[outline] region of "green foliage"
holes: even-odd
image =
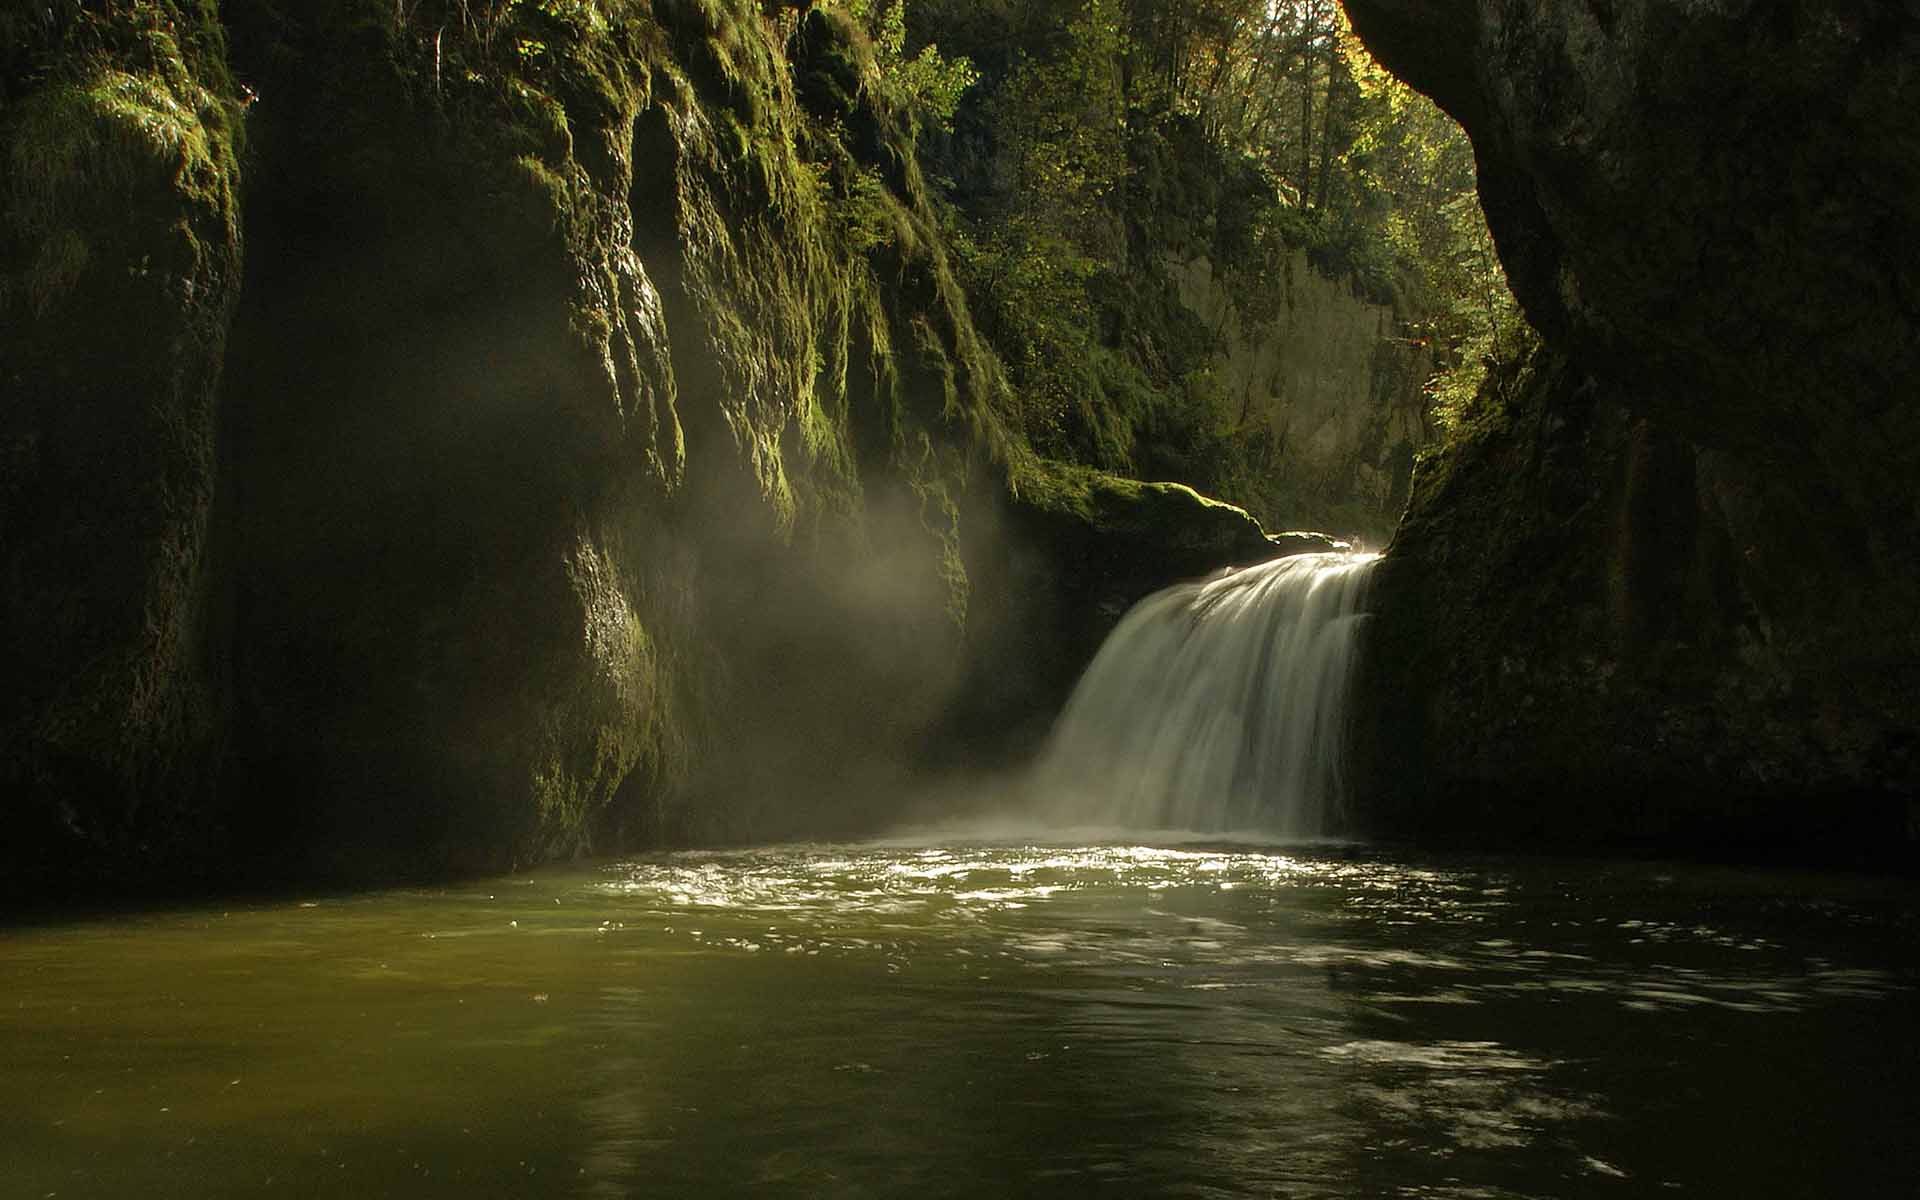
[[[1107,206],[1130,171],[1127,154],[1127,99],[1123,85],[1122,63],[1128,44],[1111,0],[1092,0],[1067,24],[1062,52],[1047,58],[1023,60],[995,100],[993,115],[1018,181],[1018,194],[1009,205],[1030,220],[1044,220],[1061,234],[1098,253],[1112,228]]]
[[[1495,296],[1487,309],[1476,309],[1457,315],[1457,327],[1461,330],[1451,348],[1451,361],[1438,369],[1425,386],[1430,410],[1444,438],[1452,440],[1491,406],[1504,402],[1505,391],[1489,384],[1501,364],[1527,359],[1542,343],[1508,294]]]
[[[907,0],[830,0],[870,36],[880,83],[889,94],[891,100],[910,114],[916,122],[928,123],[942,130],[950,130],[952,119],[965,93],[979,81],[979,73],[964,55],[950,58],[942,54],[937,44],[929,41],[910,55],[907,34]]]
[[[1163,260],[1205,258],[1247,323],[1281,318],[1288,293],[1279,283],[1302,250],[1318,271],[1399,314],[1398,342],[1432,348],[1437,372],[1429,387],[1441,428],[1474,388],[1482,360],[1524,329],[1475,203],[1472,151],[1453,122],[1371,62],[1331,0],[1056,0],[1021,6],[1001,0],[918,0],[909,18],[913,37],[954,47],[985,65],[955,120],[956,138],[938,145],[960,212],[957,241],[968,291],[1022,398],[1023,430],[1044,453],[1113,469],[1164,472],[1241,497],[1269,493],[1278,449],[1266,424],[1227,409],[1210,375],[1214,347],[1172,295]]]
[[[1368,202],[1371,240],[1391,253],[1408,293],[1408,333],[1434,348],[1436,369],[1425,385],[1433,418],[1443,436],[1452,437],[1479,396],[1490,361],[1522,356],[1537,339],[1510,291],[1478,201],[1471,147],[1456,125],[1427,100],[1388,75],[1349,37],[1342,50],[1358,88],[1359,134],[1343,159]]]
[[[951,231],[978,319],[1005,362],[1021,400],[1022,430],[1040,453],[1123,471],[1135,468],[1135,421],[1161,397],[1134,361],[1112,351],[1104,332],[1109,306],[1102,294],[1126,289],[1113,268],[1125,253],[1125,229],[1115,212],[1133,169],[1128,157],[1127,108],[1120,61],[1128,43],[1116,3],[1092,0],[1065,18],[1053,54],[1020,56],[984,108],[1000,145],[1009,183]]]
[[[1090,453],[1091,447],[1075,436],[1077,408],[1084,396],[1093,335],[1085,281],[1094,264],[1050,231],[1016,219],[973,236],[955,229],[954,243],[969,294],[975,298],[975,314],[1010,371],[1022,401],[1024,431],[1033,445],[1044,453],[1065,457]]]

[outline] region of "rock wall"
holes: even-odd
[[[867,832],[899,814],[904,774],[945,747],[980,748],[1033,728],[1091,651],[1106,611],[1182,575],[1276,549],[1247,515],[1184,490],[1062,473],[1008,433],[1017,405],[956,284],[907,126],[861,35],[831,12],[732,0],[599,4],[67,0],[1,16],[0,371],[0,599],[9,628],[0,709],[0,898],[309,880],[436,877],[635,846]],[[997,693],[999,665],[1036,687]]]
[[[220,877],[436,875],[676,838],[753,837],[871,822],[954,674],[968,600],[959,508],[1005,494],[1004,390],[952,280],[905,132],[878,88],[865,42],[825,13],[769,15],[753,4],[301,6],[141,2],[55,5],[22,19],[33,46],[6,59],[3,341],[7,667],[1,770],[10,810],[0,865],[8,893]]]
[[[1920,17],[1909,6],[1847,2],[1351,0],[1353,24],[1381,60],[1460,119],[1476,145],[1484,206],[1516,293],[1551,349],[1530,371],[1490,384],[1493,415],[1455,455],[1417,474],[1414,504],[1382,575],[1381,688],[1397,697],[1383,741],[1423,747],[1382,780],[1380,824],[1438,829],[1550,828],[1585,839],[1619,837],[1802,841],[1826,830],[1842,845],[1898,844],[1913,829],[1920,600],[1920,418],[1910,382],[1920,364],[1920,147],[1909,118],[1920,99]]]
[[[325,849],[343,867],[378,871],[486,869],[664,839],[764,838],[869,825],[954,671],[969,591],[957,546],[961,493],[989,479],[1004,393],[953,284],[905,135],[875,88],[864,44],[822,13],[783,22],[744,5],[661,4],[606,18],[522,12],[501,32],[477,29],[460,72],[445,68],[437,27],[410,24],[370,37],[366,19],[237,10],[235,57],[263,65],[253,288],[235,337],[241,488],[255,497],[241,525],[239,772],[305,793],[246,840]]]
[[[1205,257],[1167,264],[1181,301],[1198,315],[1221,345],[1213,368],[1238,425],[1264,424],[1276,448],[1273,474],[1292,498],[1283,508],[1305,524],[1384,545],[1404,509],[1414,455],[1433,440],[1423,386],[1432,369],[1431,353],[1405,337],[1393,308],[1357,298],[1349,284],[1324,278],[1300,250],[1290,252],[1268,283],[1273,292],[1273,316],[1246,318]]]
[[[222,443],[217,405],[230,319],[240,291],[240,94],[226,71],[222,30],[202,12],[157,8],[93,21],[63,6],[36,6],[3,19],[9,77],[0,99],[0,503],[0,814],[0,871],[28,883],[39,875],[111,874],[118,862],[147,855],[190,858],[214,819],[208,796],[225,741],[225,605],[217,514]],[[67,41],[74,49],[22,88],[31,55]]]

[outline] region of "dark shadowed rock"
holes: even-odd
[[[1402,764],[1392,824],[1550,829],[1567,835],[1794,839],[1836,829],[1844,839],[1900,835],[1913,787],[1920,518],[1920,420],[1910,383],[1920,365],[1920,71],[1920,9],[1857,0],[1799,3],[1352,0],[1354,26],[1386,64],[1460,118],[1475,143],[1484,203],[1516,293],[1553,349],[1526,372],[1490,384],[1495,415],[1450,460],[1427,463],[1382,575],[1381,668],[1401,706],[1385,742],[1425,747]]]
[[[174,873],[200,870],[216,838],[214,800],[225,728],[225,595],[218,573],[221,440],[217,397],[230,318],[240,287],[238,96],[225,67],[218,27],[198,6],[157,2],[136,13],[54,6],[8,19],[0,102],[0,332],[0,681],[0,890],[34,891],[45,879],[101,885],[142,876],[163,860]]]

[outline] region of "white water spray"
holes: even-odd
[[[1215,832],[1256,830],[1304,837],[1333,832],[1343,800],[1347,695],[1369,569],[1377,554],[1297,555],[1163,590],[1137,604],[1111,634],[1080,681],[1056,726],[1035,777],[1041,804],[1050,820],[1068,826]]]

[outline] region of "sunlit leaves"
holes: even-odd
[[[979,73],[966,57],[944,57],[936,43],[928,43],[910,56],[907,51],[907,0],[837,0],[839,4],[871,37],[882,82],[916,119],[947,129],[965,93],[979,81]]]

